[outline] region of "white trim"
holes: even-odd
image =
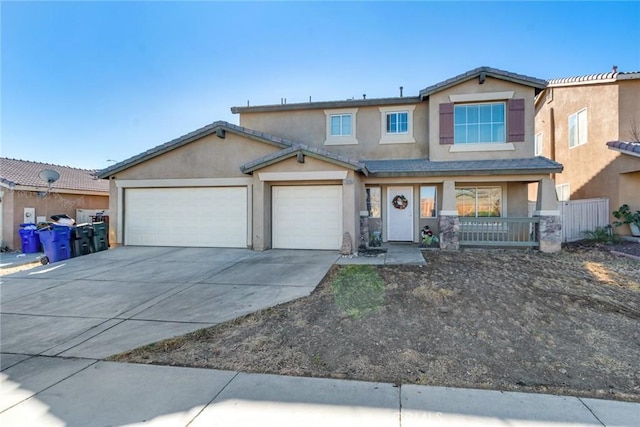
[[[260,181],[300,181],[323,180],[342,180],[347,179],[348,171],[312,171],[308,172],[268,172],[258,173],[258,177]]]
[[[567,129],[568,141],[568,145],[569,149],[573,149],[582,145],[586,145],[588,141],[588,112],[586,107],[585,107],[568,116],[567,123],[568,127]],[[577,140],[575,145],[571,146],[571,127],[570,122],[572,117],[576,117],[576,134]],[[581,135],[579,131],[580,127],[580,120],[579,122],[580,114],[584,112],[585,114],[585,131],[584,142],[580,142],[580,135]]]
[[[237,186],[248,186],[253,182],[253,178],[198,178],[196,179],[151,179],[129,180],[115,180],[116,187],[121,188],[147,188],[170,187],[214,187]]]
[[[122,246],[123,242],[123,237],[124,231],[123,229],[124,225],[124,188],[121,187],[117,187],[117,210],[116,233],[116,243]]]
[[[560,216],[560,211],[558,210],[535,210],[534,212],[534,216]]]
[[[497,100],[512,99],[515,93],[514,91],[504,91],[500,92],[489,92],[469,94],[455,94],[449,95],[450,102],[471,102],[486,101]]]
[[[357,120],[356,120],[358,108],[351,109],[337,109],[323,110],[326,117],[326,123],[325,125],[326,137],[323,145],[354,145],[358,144],[356,133],[356,126]],[[331,135],[331,115],[351,115],[352,120],[351,127],[352,125],[351,135],[347,135],[335,136]]]
[[[459,216],[459,214],[457,210],[442,210],[438,212],[440,216]]]
[[[478,152],[501,151],[515,151],[515,147],[513,143],[458,143],[450,146],[449,152],[453,153],[458,152]]]
[[[544,133],[540,132],[534,135],[534,155],[537,156],[541,156],[543,152],[544,146]],[[540,144],[539,148],[538,146],[538,141]],[[538,136],[539,138],[540,136],[539,141],[538,140]]]
[[[413,132],[413,113],[415,109],[415,105],[409,105],[405,106],[378,107],[381,114],[381,135],[379,144],[393,144],[412,143],[416,143]],[[407,133],[386,133],[386,117],[388,113],[407,113]]]

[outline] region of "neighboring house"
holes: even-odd
[[[79,209],[86,210],[107,210],[109,203],[109,187],[107,182],[96,177],[95,171],[35,162],[5,158],[0,158],[0,235],[2,239],[1,246],[19,250],[22,247],[18,230],[21,223],[35,223],[40,220],[49,220],[50,215],[63,214],[75,218]],[[54,170],[59,174],[59,178],[48,189],[48,183],[38,176],[44,170]]]
[[[640,137],[640,72],[625,73],[619,72],[614,68],[613,72],[600,74],[549,80],[547,87],[536,98],[535,135],[537,153],[563,164],[564,172],[555,175],[556,186],[559,200],[569,200],[605,197],[609,199],[610,211],[616,210],[621,204],[627,203],[635,210],[640,209],[640,159],[637,148]]]
[[[344,234],[349,232],[355,248],[370,238],[361,232],[361,217],[368,217],[369,231],[377,231],[385,241],[420,242],[420,230],[427,225],[440,235],[442,248],[455,249],[470,242],[465,226],[475,227],[486,240],[489,233],[506,236],[515,218],[527,217],[527,185],[541,182],[538,214],[542,216],[541,250],[559,250],[558,221],[554,189],[550,174],[562,171],[561,164],[534,155],[534,98],[546,85],[545,81],[484,66],[431,86],[410,97],[237,107],[231,111],[239,115],[240,126],[219,121],[114,165],[98,173],[111,181],[111,240],[113,244],[142,245],[249,247],[258,250],[277,248],[340,249]],[[524,234],[531,235],[532,223],[524,221]]]

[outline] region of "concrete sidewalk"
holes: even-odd
[[[4,426],[79,426],[136,425],[141,422],[153,426],[345,426],[390,427],[447,426],[637,426],[640,419],[640,404],[560,396],[407,385],[397,386],[381,383],[241,373],[226,371],[116,363],[83,359],[33,357],[16,363],[2,372],[0,424]]]

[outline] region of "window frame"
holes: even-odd
[[[588,140],[588,112],[586,107],[568,116],[568,143],[569,149],[575,148],[587,144]],[[580,126],[581,120],[580,119],[583,113],[584,115],[584,126],[583,128],[584,132],[580,132],[581,124]],[[575,127],[574,127],[576,134],[574,137],[572,134],[572,127],[571,123],[573,118],[575,118]],[[572,140],[573,139],[577,142],[572,145]]]
[[[454,128],[453,135],[453,145],[467,145],[490,144],[503,144],[507,143],[507,122],[508,106],[506,101],[502,100],[497,100],[495,101],[469,102],[462,102],[454,103],[453,110],[453,124]],[[491,106],[491,114],[493,117],[493,106],[496,105],[502,105],[502,122],[496,122],[492,120],[487,123],[481,122],[479,117],[477,123],[469,123],[467,117],[464,124],[458,124],[456,118],[456,113],[460,107],[479,106]],[[481,124],[493,126],[494,125],[502,125],[502,140],[500,141],[493,140],[493,128],[491,128],[492,140],[490,141],[480,141],[480,133],[479,128]],[[457,139],[458,132],[457,130],[458,126],[464,125],[468,135],[469,126],[474,124],[478,126],[478,140],[473,142],[469,142],[467,137],[465,142],[458,142]]]
[[[505,213],[506,204],[504,198],[504,194],[506,194],[505,188],[499,185],[495,186],[486,185],[484,186],[467,186],[455,187],[456,207],[459,217],[470,218],[500,218],[505,217],[506,211]],[[478,216],[478,194],[477,190],[482,189],[500,189],[500,207],[499,205],[500,214],[497,216]],[[458,205],[458,192],[462,190],[475,190],[474,207],[474,216],[466,215],[461,215]]]
[[[331,123],[330,124],[330,137],[352,136],[352,124],[353,118],[352,114],[332,114],[329,119]],[[333,118],[340,118],[340,133],[333,133],[334,126],[333,125]],[[347,133],[344,132],[344,125],[343,118],[349,118],[349,132]]]
[[[324,110],[325,118],[325,138],[324,145],[354,145],[358,144],[357,137],[357,115],[358,109],[354,108],[352,109],[338,109]],[[341,116],[346,116],[351,115],[351,133],[348,135],[332,135],[332,117]]]
[[[534,156],[541,156],[543,155],[544,143],[544,135],[541,131],[534,136]]]
[[[570,201],[571,191],[570,187],[570,183],[565,183],[561,184],[557,184],[555,185],[556,195],[557,200],[563,202]],[[566,196],[564,193],[565,188],[566,190]]]
[[[419,190],[419,200],[420,202],[419,209],[420,219],[432,219],[438,217],[437,190],[437,185],[420,185]],[[423,193],[422,195],[423,188],[433,188],[433,211],[432,209],[433,214],[429,216],[423,216]]]
[[[385,119],[386,127],[386,131],[387,135],[391,135],[408,134],[408,121],[409,111],[394,111],[392,112],[387,112]],[[401,123],[400,119],[400,115],[406,116],[406,120],[405,124],[407,129],[403,131],[398,130],[394,131],[390,130],[390,118],[395,115],[396,119],[396,128],[399,128]]]
[[[413,118],[416,105],[404,105],[402,106],[397,106],[379,107],[380,114],[380,139],[379,144],[417,143],[414,136]],[[389,114],[404,114],[405,112],[407,116],[407,132],[387,132],[387,118]]]
[[[366,209],[370,218],[379,219],[381,218],[382,209],[382,190],[380,186],[366,186],[365,189],[366,199],[365,204],[366,202]],[[374,201],[371,196],[371,190],[377,190],[378,194],[377,197],[378,199],[375,203]],[[372,214],[374,211],[373,206],[377,202],[377,215]]]

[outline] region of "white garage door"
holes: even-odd
[[[274,186],[272,192],[273,216],[273,240],[272,244],[274,248],[308,249],[328,249],[335,250],[340,248],[342,241],[342,187],[337,185],[327,186]]]
[[[187,188],[125,189],[124,237],[125,245],[205,247],[247,247],[247,187],[220,187],[212,188]]]

